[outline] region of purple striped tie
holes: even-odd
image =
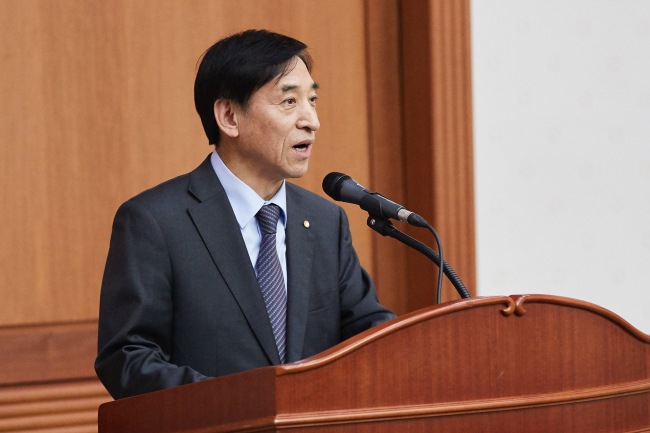
[[[286,321],[287,297],[282,270],[276,248],[276,235],[277,225],[281,210],[276,204],[269,204],[263,206],[256,215],[262,236],[259,253],[256,264],[257,278],[271,323],[280,359],[283,364],[286,359]]]

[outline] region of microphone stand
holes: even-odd
[[[436,264],[439,268],[442,267],[444,273],[462,298],[470,298],[471,296],[469,292],[461,280],[456,273],[447,262],[443,259],[441,264],[440,255],[428,246],[395,228],[393,224],[387,219],[370,213],[367,222],[368,226],[383,236],[389,236],[418,251],[427,257]],[[437,302],[440,305],[441,297],[441,287],[438,285]]]

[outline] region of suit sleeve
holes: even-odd
[[[169,362],[172,344],[173,298],[172,288],[173,274],[165,240],[159,225],[152,213],[133,200],[121,206],[115,217],[108,256],[102,283],[100,303],[98,342],[98,354],[95,364],[97,375],[114,398],[120,398],[202,380],[209,378],[189,368],[177,366]]]
[[[339,208],[340,215],[339,238],[339,289],[341,304],[341,338],[346,339],[379,324],[397,317],[379,303],[375,287],[369,275],[360,265],[357,255],[352,245],[352,240],[347,217],[343,209]]]

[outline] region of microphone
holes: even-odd
[[[399,220],[418,227],[429,227],[428,222],[418,215],[406,209],[402,206],[390,200],[375,192],[369,191],[349,176],[338,172],[333,172],[326,175],[322,183],[322,186],[325,193],[335,200],[359,205],[364,210],[377,217],[390,218]]]

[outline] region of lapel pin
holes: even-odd
[[[308,220],[304,220],[303,224],[305,228],[309,228],[310,226],[310,222]]]

